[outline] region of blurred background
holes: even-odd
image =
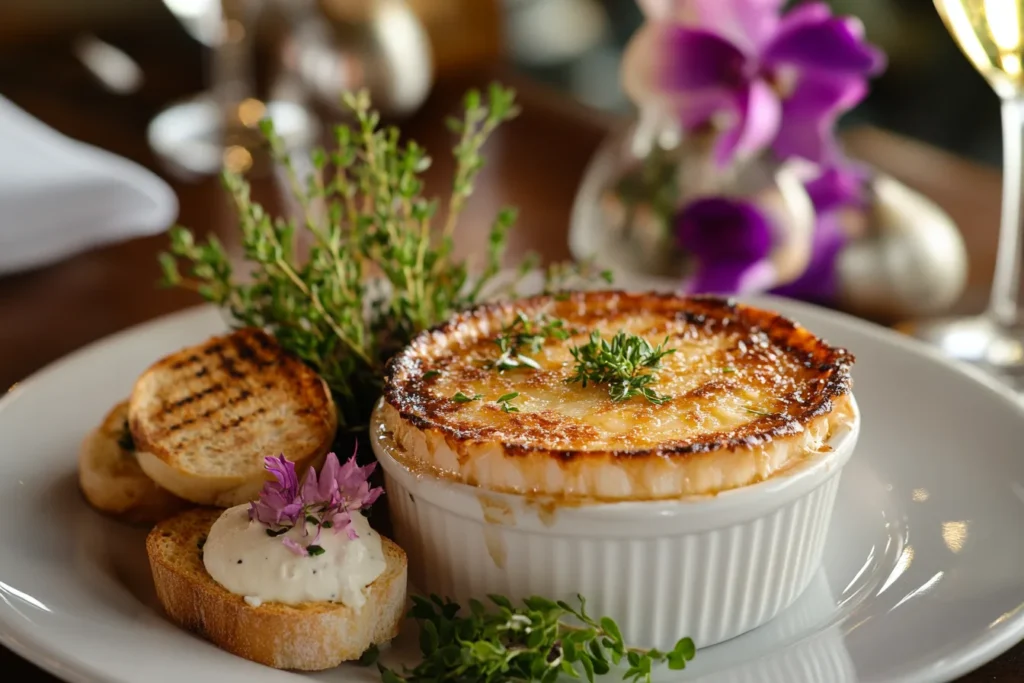
[[[233,209],[216,176],[222,167],[251,174],[254,198],[275,215],[298,210],[278,169],[269,164],[257,123],[269,116],[291,152],[326,142],[344,91],[367,87],[375,108],[430,152],[434,163],[424,176],[428,195],[447,191],[453,170],[445,118],[459,110],[465,90],[498,80],[517,89],[523,114],[487,143],[486,166],[456,232],[458,254],[473,258],[487,251],[487,226],[501,205],[516,206],[520,216],[506,255],[510,263],[533,251],[549,262],[601,252],[631,268],[614,240],[621,215],[638,222],[628,233],[629,249],[692,272],[693,259],[682,257],[669,220],[652,220],[657,191],[636,211],[619,181],[658,156],[605,163],[604,152],[623,149],[619,131],[635,123],[619,77],[623,51],[643,21],[636,0],[5,0],[0,3],[0,209],[0,346],[10,359],[0,370],[0,387],[75,348],[124,327],[199,302],[192,292],[153,289],[171,221],[220,238],[233,260],[244,261]],[[782,172],[757,160],[736,175],[735,186],[780,209],[780,232],[802,249],[827,223],[843,230],[843,251],[830,251],[838,285],[819,286],[806,297],[885,324],[984,311],[997,262],[1001,185],[1000,101],[953,41],[930,0],[828,0],[834,13],[858,16],[869,40],[888,54],[888,69],[871,83],[868,99],[840,121],[849,155],[878,171],[871,181],[871,205],[818,220],[803,189],[781,184]],[[632,271],[652,275],[660,273],[649,258]],[[1024,342],[1012,345],[1024,379]],[[674,167],[691,168],[685,144]],[[812,273],[807,246],[799,266]],[[970,334],[971,349],[989,347]],[[1006,239],[1003,255],[1018,251]]]
[[[112,95],[151,97],[154,103],[185,88],[204,72],[203,52],[189,47],[212,45],[219,2],[212,0],[8,0],[0,5],[0,91],[17,89],[23,81],[49,81],[56,88],[77,82],[60,56],[68,54],[103,82]],[[436,77],[487,60],[504,60],[522,74],[564,92],[586,104],[612,113],[630,109],[619,86],[618,65],[621,49],[642,19],[634,0],[409,0],[408,7],[429,35]],[[919,139],[967,157],[994,165],[1000,162],[998,103],[990,88],[963,57],[943,27],[930,0],[830,0],[836,12],[856,14],[864,21],[869,38],[889,53],[890,65],[884,76],[875,82],[869,99],[843,123],[848,126],[867,122]],[[334,24],[358,35],[372,32],[371,3],[360,0],[281,0],[264,16],[256,35],[258,51],[266,64],[277,64],[283,38],[275,13],[317,9]],[[379,73],[367,76],[380,89],[401,88]],[[137,72],[126,58],[136,62],[161,64],[160,71]],[[167,61],[150,59],[160,53],[174,55],[172,73],[166,70]],[[272,78],[265,70],[256,69],[259,79]]]

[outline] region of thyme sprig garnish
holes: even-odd
[[[495,84],[484,94],[474,90],[466,94],[463,116],[448,123],[457,136],[453,187],[445,205],[444,225],[434,225],[441,201],[424,197],[421,175],[432,163],[425,150],[413,141],[401,142],[398,128],[382,126],[366,92],[348,93],[343,99],[355,122],[337,127],[333,151],[315,150],[302,168],[290,158],[269,120],[260,124],[275,160],[283,169],[300,215],[295,219],[275,218],[251,197],[249,183],[240,175],[225,172],[223,179],[238,214],[242,250],[248,272],[237,278],[223,246],[213,235],[201,244],[187,228],[173,227],[169,252],[159,255],[165,284],[188,288],[229,311],[239,325],[267,328],[284,348],[301,358],[323,377],[336,397],[343,425],[353,429],[364,426],[381,389],[384,363],[417,334],[486,299],[514,296],[516,288],[538,263],[527,257],[509,283],[500,278],[507,237],[517,215],[511,207],[501,210],[493,221],[483,262],[475,265],[455,255],[453,233],[483,162],[481,151],[489,136],[503,123],[518,115],[514,92]],[[594,278],[592,267],[555,264],[548,269],[544,289],[549,292]],[[303,258],[298,236],[308,233],[313,243]]]
[[[649,682],[654,665],[665,663],[670,669],[682,670],[695,654],[694,642],[689,638],[682,638],[669,653],[632,647],[626,644],[615,621],[608,617],[594,618],[587,613],[585,599],[578,595],[579,607],[538,597],[527,598],[519,608],[503,596],[489,596],[494,607],[489,609],[479,601],[470,601],[468,613],[460,612],[459,604],[433,595],[428,599],[414,595],[409,616],[417,621],[420,628],[419,645],[423,660],[414,667],[399,671],[377,664],[384,683],[470,682],[503,683],[536,681],[551,683],[563,673],[574,678],[585,676],[590,682],[625,660],[629,667],[622,673],[622,681]],[[376,652],[371,650],[361,661],[365,664],[373,663]]]
[[[504,371],[525,367],[540,370],[540,365],[529,355],[522,352],[525,348],[531,355],[539,352],[548,339],[567,340],[574,332],[568,328],[564,320],[556,318],[551,318],[543,314],[531,318],[522,312],[518,312],[513,320],[502,328],[495,340],[501,355],[488,366]]]
[[[461,390],[452,396],[452,400],[457,403],[466,403],[479,400],[483,398],[482,394],[478,393],[471,395],[467,395]]]
[[[660,367],[660,361],[666,355],[674,353],[675,349],[665,349],[668,338],[661,344],[655,347],[642,337],[621,331],[614,335],[610,341],[601,338],[600,332],[592,331],[588,343],[581,346],[572,346],[570,351],[575,361],[574,375],[566,380],[567,383],[580,382],[584,388],[590,383],[607,385],[610,398],[617,403],[640,395],[653,404],[666,403],[672,397],[660,395],[648,385],[657,381],[657,375],[653,371]]]

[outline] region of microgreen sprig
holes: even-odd
[[[511,392],[503,395],[496,399],[496,403],[500,406],[502,411],[508,413],[519,412],[519,409],[515,406],[511,405],[511,401],[520,396],[519,392]]]
[[[452,400],[457,403],[466,403],[479,400],[483,398],[482,394],[477,393],[471,396],[466,394],[460,390],[453,395]]]
[[[455,602],[432,595],[429,599],[414,595],[409,616],[419,623],[422,661],[414,667],[399,671],[377,664],[384,683],[423,683],[439,681],[501,683],[538,681],[550,683],[563,674],[577,679],[582,675],[592,682],[596,676],[607,674],[624,660],[629,666],[621,675],[624,681],[649,683],[654,665],[664,663],[671,669],[682,670],[695,654],[694,642],[689,638],[681,638],[670,652],[628,647],[615,621],[607,617],[596,619],[587,614],[585,599],[578,595],[579,607],[538,597],[527,598],[519,608],[504,596],[489,596],[493,609],[471,599],[467,614]],[[361,660],[365,665],[375,661],[376,651],[371,651]]]
[[[599,331],[593,331],[588,342],[581,346],[573,346],[570,351],[575,361],[574,375],[567,379],[567,383],[580,382],[584,388],[589,383],[607,385],[611,400],[619,402],[641,395],[654,405],[664,403],[672,397],[657,394],[649,385],[657,380],[656,374],[650,371],[660,368],[660,361],[666,355],[674,353],[676,349],[665,349],[668,339],[654,348],[645,338],[619,331],[610,341],[602,339]]]
[[[539,369],[540,367],[536,360],[522,352],[525,348],[532,354],[538,353],[548,339],[567,340],[573,332],[566,325],[564,320],[549,317],[542,314],[532,319],[522,312],[518,312],[512,322],[504,326],[495,340],[501,355],[489,365],[501,371],[512,370],[524,367]]]

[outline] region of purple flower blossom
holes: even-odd
[[[276,530],[282,527],[289,528],[302,523],[304,535],[308,535],[305,525],[308,517],[314,519],[317,526],[315,535],[310,543],[316,544],[324,528],[329,528],[336,533],[345,532],[351,540],[358,537],[352,522],[352,514],[369,507],[383,494],[383,488],[371,487],[368,480],[375,468],[375,463],[364,467],[357,466],[355,453],[342,465],[335,453],[329,453],[319,474],[311,467],[300,485],[297,478],[294,464],[282,456],[265,458],[265,467],[274,477],[274,481],[267,481],[257,501],[250,504],[249,518]],[[291,551],[301,555],[308,555],[307,547],[286,536],[281,542]]]
[[[862,24],[852,17],[834,17],[825,2],[810,2],[779,16],[779,0],[652,0],[643,3],[651,22],[636,37],[626,61],[627,89],[661,101],[678,113],[688,130],[708,124],[724,127],[716,147],[716,159],[725,166],[737,156],[755,155],[770,146],[780,159],[797,156],[819,163],[834,163],[839,156],[831,133],[837,117],[857,104],[867,92],[866,78],[884,69],[884,54],[864,41]],[[642,85],[629,85],[631,78]]]
[[[384,491],[379,487],[371,489],[368,479],[377,466],[375,462],[359,468],[354,455],[337,471],[336,482],[342,496],[349,501],[348,509],[356,510],[368,507],[374,503]]]
[[[295,554],[301,556],[308,556],[308,551],[306,547],[289,538],[286,537],[282,539],[282,544],[289,550]]]
[[[683,286],[687,294],[711,293],[740,293],[762,290],[774,283],[774,270],[768,260],[774,241],[773,228],[768,218],[754,204],[740,199],[720,197],[710,197],[696,200],[687,205],[677,218],[676,235],[679,244],[693,259],[696,270]]]
[[[299,484],[294,463],[286,460],[283,454],[277,458],[265,457],[265,468],[275,479],[265,483],[258,499],[250,504],[249,511],[250,520],[254,519],[265,525],[272,526],[282,526],[293,525],[302,511],[302,502],[299,492]]]
[[[795,280],[772,290],[777,295],[824,303],[833,300],[839,291],[836,268],[839,255],[848,240],[841,223],[840,211],[850,208],[864,208],[866,201],[866,184],[870,176],[864,169],[851,165],[829,167],[817,177],[804,184],[817,214],[810,261],[804,272]]]
[[[840,213],[844,208],[863,207],[865,183],[868,177],[862,169],[848,165],[829,168],[805,184],[817,214],[809,264],[796,280],[776,286],[776,274],[769,259],[774,240],[771,222],[754,204],[740,199],[719,197],[702,198],[688,204],[676,219],[676,237],[681,248],[689,254],[695,263],[695,272],[682,286],[686,293],[740,294],[768,290],[777,295],[823,302],[832,299],[837,293],[836,265],[838,256],[847,239],[841,224]]]

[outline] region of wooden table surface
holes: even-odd
[[[456,236],[459,251],[476,253],[485,245],[486,225],[498,206],[512,203],[520,208],[520,222],[511,239],[510,258],[534,249],[550,260],[567,258],[566,234],[572,198],[587,161],[609,126],[610,120],[539,86],[525,83],[495,66],[441,79],[423,109],[403,125],[405,132],[425,145],[436,157],[428,178],[428,190],[443,193],[451,176],[450,143],[442,118],[456,111],[465,88],[498,77],[518,88],[524,113],[500,132],[486,150],[487,164]],[[199,302],[187,293],[155,289],[158,272],[155,255],[166,243],[160,235],[99,249],[32,272],[0,278],[0,387],[6,387],[74,349],[126,327]],[[104,91],[71,56],[66,44],[47,44],[0,53],[0,92],[56,129],[161,171],[145,143],[145,125],[162,106],[199,88],[199,54],[182,53],[180,37],[160,34],[121,36],[119,42],[142,63],[147,82],[141,91],[124,97]],[[914,142],[871,129],[852,131],[846,141],[853,154],[873,163],[938,201],[962,227],[971,257],[970,290],[958,308],[976,311],[983,302],[994,259],[1000,193],[998,173]],[[201,232],[215,232],[231,245],[234,241],[232,219],[224,195],[215,180],[187,184],[166,176],[181,200],[179,222]],[[1024,675],[1024,644],[962,679],[966,683],[1021,680]],[[57,680],[0,647],[0,670],[6,679],[27,683],[43,683]],[[258,197],[271,208],[278,207],[277,189],[270,180],[256,184]]]

